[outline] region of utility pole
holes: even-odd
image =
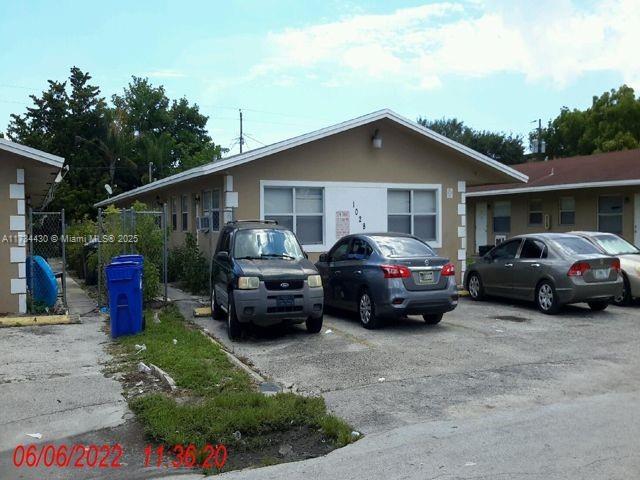
[[[149,162],[148,169],[148,175],[149,183],[152,183],[153,181],[152,174],[153,176],[153,162]]]
[[[241,154],[243,151],[244,138],[243,137],[243,114],[241,109],[239,109],[240,130],[239,143],[239,150]]]

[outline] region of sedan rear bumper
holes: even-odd
[[[396,316],[434,314],[445,313],[454,310],[458,304],[458,292],[455,281],[451,280],[445,289],[438,290],[412,291],[404,289],[395,288],[391,288],[385,292],[384,298],[377,302],[377,312],[383,316]]]
[[[622,294],[624,282],[620,275],[616,281],[595,283],[585,283],[582,279],[574,281],[572,286],[565,288],[556,288],[560,303],[565,304],[604,300],[610,299]]]

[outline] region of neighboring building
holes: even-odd
[[[0,202],[0,314],[9,313],[26,313],[27,305],[26,262],[27,250],[26,233],[28,232],[27,211],[29,207],[38,208],[48,192],[50,187],[63,165],[64,159],[5,139],[0,139]]]
[[[528,180],[525,175],[402,117],[389,110],[377,112],[173,175],[98,203],[99,208],[112,203],[125,207],[137,199],[155,207],[168,203],[171,244],[183,242],[185,232],[194,232],[203,221],[194,217],[210,217],[211,230],[197,234],[199,245],[208,255],[215,246],[218,231],[223,221],[233,219],[274,219],[293,230],[312,259],[331,248],[335,241],[344,235],[360,231],[396,231],[412,233],[428,241],[437,251],[459,263],[458,274],[466,265],[466,224],[465,193],[468,185]]]
[[[470,188],[467,197],[469,224],[468,247],[471,252],[478,252],[481,245],[493,245],[509,236],[543,231],[564,232],[576,230],[599,231],[615,233],[640,246],[640,149],[565,158],[524,164],[513,167],[530,178],[527,184],[499,184]]]

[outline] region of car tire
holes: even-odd
[[[217,320],[224,319],[224,312],[216,300],[215,295],[215,289],[212,289],[211,295],[210,297],[211,315],[214,320]]]
[[[535,302],[538,309],[543,313],[551,315],[556,314],[560,309],[558,298],[554,285],[549,280],[540,281],[535,293]]]
[[[603,301],[596,301],[588,302],[588,304],[591,310],[596,311],[601,311],[605,310],[608,306],[609,305],[609,301],[605,300]]]
[[[375,303],[368,290],[364,288],[358,298],[358,316],[363,327],[369,329],[377,329],[380,325],[380,320],[377,315]]]
[[[623,278],[624,282],[623,291],[621,295],[612,299],[612,303],[617,306],[627,306],[631,304],[631,300],[630,287],[629,281],[626,275],[623,274]]]
[[[313,334],[319,333],[321,331],[323,323],[323,314],[317,318],[311,317],[311,316],[307,318],[305,323],[307,332]]]
[[[442,319],[443,318],[443,314],[441,313],[439,314],[425,314],[424,313],[423,318],[426,324],[431,325],[435,325],[439,323]]]
[[[479,301],[484,298],[484,290],[482,282],[480,275],[476,272],[472,272],[469,276],[467,283],[467,289],[472,300]]]
[[[227,320],[228,336],[230,340],[234,341],[240,338],[242,331],[242,325],[238,320],[235,307],[235,303],[233,299],[233,293],[231,290],[229,293],[228,307]]]

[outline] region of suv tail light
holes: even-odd
[[[442,267],[441,274],[443,276],[454,276],[455,274],[455,265],[452,263],[448,263]]]
[[[407,278],[411,277],[411,272],[406,266],[400,265],[381,265],[380,269],[381,268],[384,274],[384,278]]]
[[[588,264],[590,263],[580,261],[573,264],[570,268],[568,272],[568,276],[582,276],[592,267]]]
[[[612,263],[611,268],[617,272],[620,273],[621,267],[620,261],[618,258],[614,258]]]

